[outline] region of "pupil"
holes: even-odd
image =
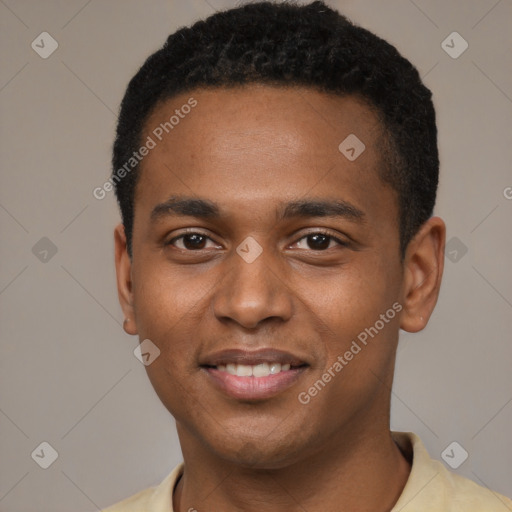
[[[310,235],[308,238],[308,244],[310,248],[318,250],[319,249],[327,249],[329,245],[330,241],[330,237],[326,235],[318,234],[313,234],[315,235]]]
[[[185,236],[183,242],[185,246],[188,249],[201,249],[204,245],[205,241],[205,237],[201,235],[197,234],[191,234]]]

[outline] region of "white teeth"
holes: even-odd
[[[282,369],[282,365],[279,363],[272,363],[270,366],[270,374],[275,374],[280,373]]]
[[[266,377],[270,375],[274,375],[285,371],[289,371],[291,367],[291,364],[269,363],[263,363],[256,365],[249,365],[230,363],[226,365],[218,365],[217,368],[220,371],[226,372],[229,374],[244,377]]]
[[[236,370],[236,375],[241,377],[248,376],[252,376],[253,372],[253,366],[238,364]]]
[[[267,363],[263,363],[252,367],[252,375],[255,377],[264,377],[270,375],[271,372]]]

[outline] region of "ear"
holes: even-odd
[[[125,317],[123,325],[124,330],[129,334],[133,335],[137,334],[133,305],[132,281],[131,274],[131,259],[128,253],[124,226],[120,223],[115,229],[114,233],[115,251],[115,261],[117,280],[118,295],[119,301]]]
[[[400,328],[409,332],[417,332],[423,329],[427,324],[438,298],[444,266],[444,252],[446,232],[445,222],[438,217],[432,217],[422,225],[419,231],[409,244],[406,251],[404,265],[405,272],[404,276],[403,301],[403,311],[401,318]]]

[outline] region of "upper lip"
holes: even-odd
[[[288,352],[270,348],[263,348],[254,351],[235,349],[227,349],[216,352],[203,358],[200,363],[201,366],[215,366],[231,364],[235,364],[256,365],[264,363],[272,363],[289,364],[296,367],[306,365],[306,361]]]

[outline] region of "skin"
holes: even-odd
[[[161,103],[148,120],[143,140],[192,96],[199,104],[143,160],[136,192],[132,258],[128,255],[123,225],[115,229],[116,261],[119,297],[125,316],[125,332],[153,341],[162,353],[145,369],[162,402],[175,418],[186,467],[173,495],[174,510],[271,511],[389,511],[398,500],[411,467],[391,438],[389,426],[390,397],[399,327],[412,333],[424,329],[435,305],[442,277],[445,225],[437,216],[427,220],[410,244],[403,260],[399,251],[397,193],[378,178],[380,126],[371,110],[354,96],[342,98],[308,89],[251,85],[235,89],[195,90]],[[230,398],[213,386],[199,362],[207,355],[229,347],[253,350],[263,347],[281,348],[296,355],[309,364],[293,386],[274,397],[256,402]],[[375,323],[396,301],[404,308],[306,405],[299,403],[298,393],[308,390],[365,329]],[[363,219],[310,215],[279,219],[278,213],[284,204],[298,199],[346,201],[363,213]],[[221,213],[217,219],[165,214],[153,220],[150,212],[173,195],[215,201]],[[340,153],[338,146],[351,132],[364,142],[366,149],[353,163]],[[237,254],[236,247],[250,235],[264,250],[250,265]],[[206,235],[200,250],[190,244],[190,237],[169,243],[186,230]],[[326,231],[343,242],[311,237]]]

